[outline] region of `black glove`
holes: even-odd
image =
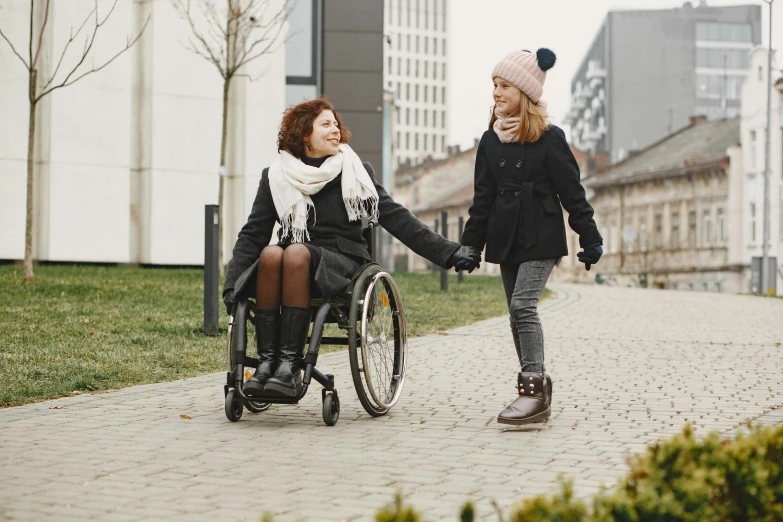
[[[585,267],[588,272],[592,264],[596,264],[599,260],[602,255],[603,251],[601,243],[597,243],[586,247],[585,246],[583,251],[577,254],[578,260],[583,263],[585,263]]]
[[[455,271],[466,270],[470,273],[476,268],[480,267],[481,254],[478,250],[470,246],[461,245],[450,257],[447,261],[449,265],[455,267]]]
[[[223,294],[223,301],[226,307],[227,314],[230,316],[236,306],[236,300],[233,289],[226,289]]]

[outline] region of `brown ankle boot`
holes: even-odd
[[[551,405],[552,383],[551,379],[547,374],[537,373],[519,372],[518,377],[518,387],[519,397],[515,400],[498,415],[497,421],[504,424],[519,425],[544,422],[551,416]]]

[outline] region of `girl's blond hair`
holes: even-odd
[[[543,133],[547,131],[551,126],[546,106],[543,102],[538,104],[533,103],[528,96],[522,93],[520,103],[520,111],[516,114],[521,114],[520,124],[513,141],[524,143],[528,142],[533,143],[539,140]],[[497,118],[494,113],[495,107],[491,107],[491,116],[488,129],[492,129]]]

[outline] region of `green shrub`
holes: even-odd
[[[537,520],[555,522],[772,522],[783,520],[783,425],[772,429],[752,428],[749,435],[738,434],[736,441],[722,439],[720,434],[712,433],[702,440],[697,440],[691,427],[686,425],[682,433],[668,440],[653,444],[642,454],[632,459],[630,472],[613,491],[600,493],[593,501],[593,509],[588,511],[583,502],[573,499],[570,483],[564,483],[560,494],[550,497],[537,497],[527,500],[512,511],[510,521],[517,522]]]
[[[398,491],[392,504],[386,506],[377,513],[375,517],[376,522],[420,522],[421,518],[420,514],[415,511],[411,508],[403,505],[402,500],[402,494]]]

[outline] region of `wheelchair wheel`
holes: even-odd
[[[401,297],[397,286],[392,277],[377,265],[369,265],[359,277],[354,286],[349,313],[349,323],[357,329],[358,336],[349,335],[349,356],[353,380],[359,400],[366,411],[373,416],[380,416],[386,414],[400,397],[404,383],[406,365],[407,335],[405,316]]]
[[[225,400],[225,412],[228,419],[233,422],[239,421],[243,413],[243,403],[242,399],[236,391],[232,389],[227,394]]]
[[[271,403],[266,403],[255,401],[249,400],[245,400],[244,405],[250,412],[255,413],[260,413],[270,408]]]
[[[339,398],[336,392],[334,391],[329,393],[325,393],[323,396],[323,403],[322,410],[324,422],[329,426],[334,426],[338,421],[340,413],[340,405]]]

